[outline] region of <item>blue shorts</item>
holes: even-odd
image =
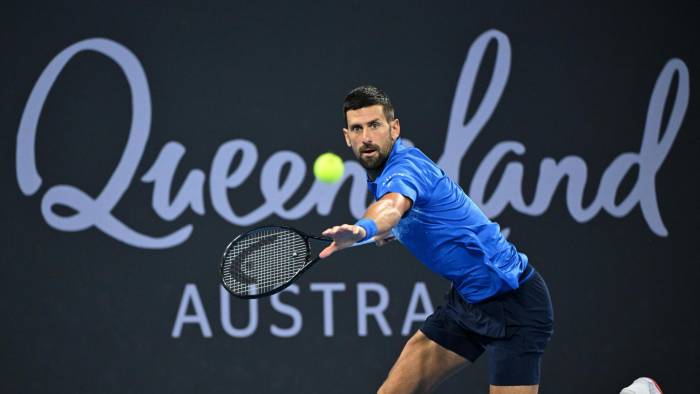
[[[462,356],[473,363],[486,351],[489,357],[490,384],[498,386],[531,385],[539,384],[540,376],[540,359],[553,332],[553,311],[550,296],[544,279],[529,266],[521,277],[524,281],[517,289],[474,304],[466,302],[453,287],[445,296],[445,304],[438,307],[432,315],[427,318],[420,329],[430,339],[447,349]]]

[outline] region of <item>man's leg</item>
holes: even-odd
[[[441,346],[427,337],[419,330],[409,340],[402,351],[398,359],[390,371],[388,377],[377,393],[383,394],[396,393],[426,393],[436,386],[443,380],[464,366],[468,364],[467,360],[461,356]]]
[[[490,394],[537,394],[538,392],[539,385],[525,386],[498,386],[490,385]]]
[[[553,331],[553,315],[550,296],[544,280],[539,273],[535,272],[529,280],[525,282],[515,291],[502,297],[504,307],[513,319],[517,320],[521,326],[511,335],[505,338],[491,342],[488,347],[490,379],[491,384],[490,389],[490,394],[534,394],[538,393],[540,378],[540,365],[541,357],[548,343]]]

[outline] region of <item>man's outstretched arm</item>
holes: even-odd
[[[383,244],[385,238],[402,217],[412,206],[412,201],[408,198],[399,193],[392,192],[386,194],[380,199],[369,206],[362,219],[353,225],[345,224],[327,229],[322,233],[325,236],[333,238],[334,241],[319,254],[320,258],[326,258],[336,251],[344,249],[352,245],[356,242],[367,238],[368,232],[370,236],[374,236],[379,244]]]

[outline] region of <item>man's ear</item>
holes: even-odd
[[[400,123],[398,117],[391,122],[391,139],[395,141],[400,135]]]
[[[343,133],[346,143],[346,144],[350,149],[351,145],[350,140],[348,134],[349,136],[349,131],[347,128],[343,128]]]

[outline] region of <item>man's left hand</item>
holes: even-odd
[[[323,259],[326,258],[335,252],[349,247],[358,241],[363,239],[366,234],[364,228],[354,225],[344,224],[339,226],[335,226],[324,231],[322,235],[332,238],[333,242],[329,246],[322,250],[318,257]]]

